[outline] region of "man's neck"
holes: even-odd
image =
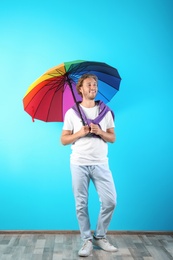
[[[80,104],[85,107],[87,108],[91,108],[95,106],[95,100],[83,100]]]

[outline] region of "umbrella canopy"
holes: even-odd
[[[81,96],[77,93],[76,86],[78,80],[82,75],[87,73],[94,74],[98,77],[98,93],[96,98],[106,103],[110,101],[119,89],[121,78],[117,70],[105,63],[92,61],[86,61],[76,60],[78,61],[65,62],[57,66],[52,68],[47,71],[34,82],[30,85],[23,99],[24,110],[31,116],[33,120],[38,119],[47,122],[63,122],[64,116],[66,111],[76,103],[82,100]]]

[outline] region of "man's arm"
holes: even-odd
[[[63,130],[61,136],[61,143],[64,145],[66,145],[74,143],[76,141],[80,138],[86,136],[89,132],[89,128],[87,124],[86,126],[82,126],[82,127],[78,132],[74,133],[70,130]]]
[[[116,139],[115,132],[114,133],[114,128],[110,128],[106,130],[106,132],[101,129],[98,125],[91,123],[90,125],[91,129],[90,132],[100,136],[103,140],[107,142],[114,143]]]

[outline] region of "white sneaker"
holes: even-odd
[[[89,240],[87,240],[83,245],[81,249],[79,250],[78,255],[82,257],[86,257],[90,255],[91,254],[93,249],[93,245],[91,241]]]
[[[93,243],[94,245],[99,247],[104,250],[110,252],[117,252],[118,250],[117,248],[110,244],[108,240],[105,238],[98,239],[94,238],[93,239]]]

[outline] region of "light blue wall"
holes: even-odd
[[[118,192],[118,204],[110,226],[110,230],[173,230],[173,103],[173,45],[172,30],[173,20],[172,16],[173,10],[172,0],[115,0],[75,1],[23,1],[0,1],[0,87],[1,91],[0,108],[0,230],[78,230],[78,225],[76,219],[69,166],[70,146],[65,147],[60,144],[60,138],[62,123],[46,123],[39,121],[32,123],[31,118],[23,111],[22,99],[29,85],[48,69],[65,61],[80,59],[106,62],[119,70],[122,80],[120,91],[109,104],[116,114],[116,128],[117,140],[115,144],[109,145],[109,160]],[[98,199],[92,184],[90,190],[90,203],[91,229],[95,228],[99,207]]]

